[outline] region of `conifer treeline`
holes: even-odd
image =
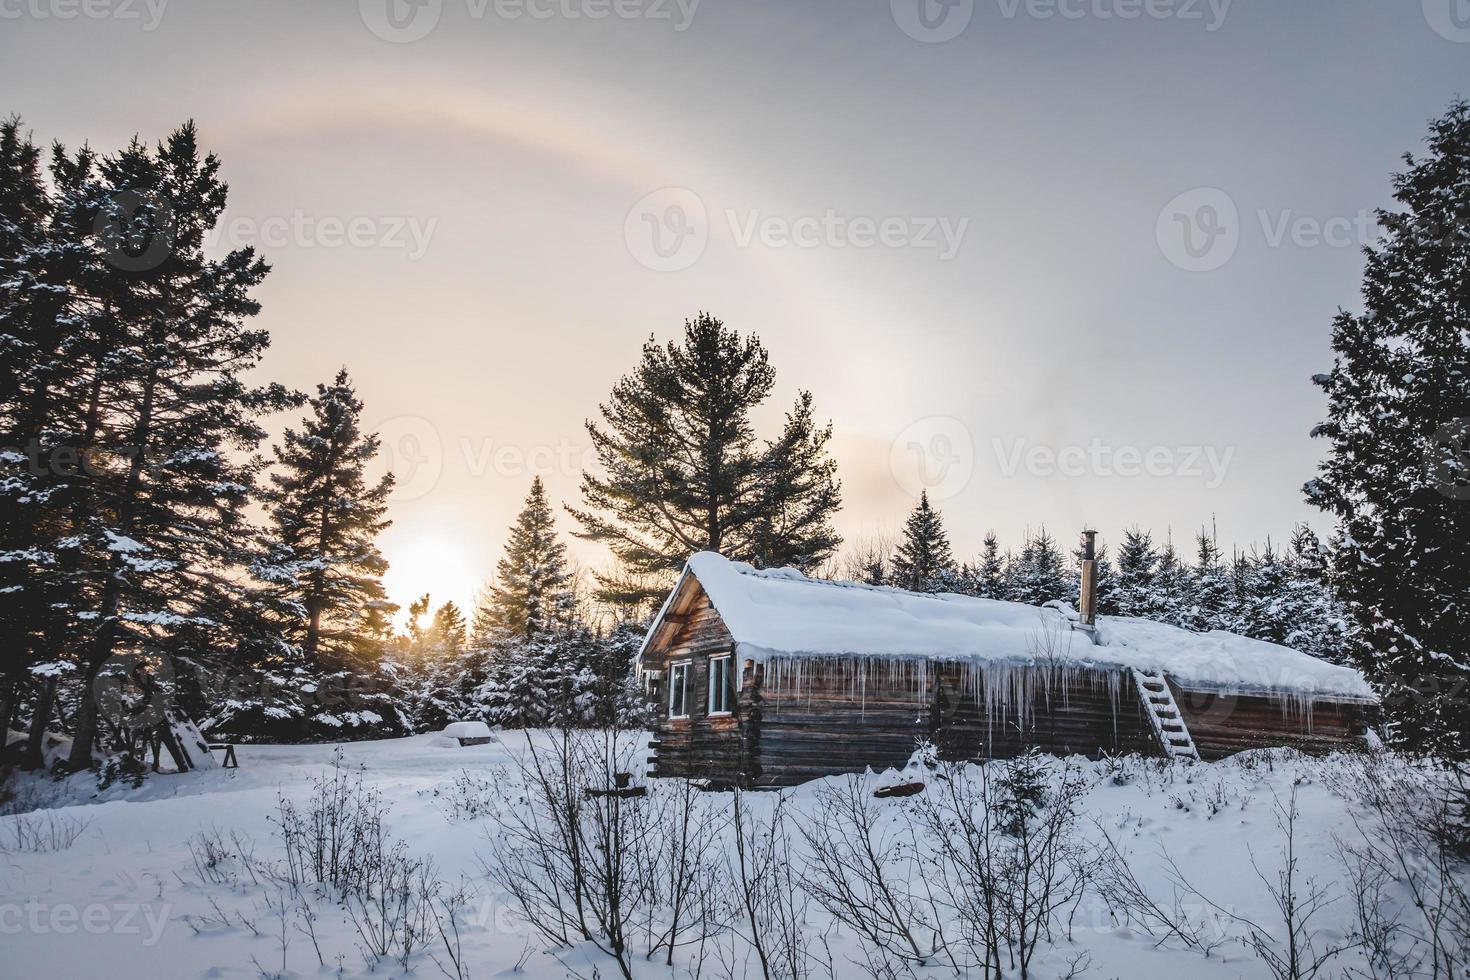
[[[1145,618],[1200,632],[1219,629],[1286,645],[1334,662],[1349,663],[1352,657],[1353,628],[1344,608],[1333,598],[1331,553],[1307,525],[1298,525],[1285,549],[1272,545],[1224,558],[1213,536],[1202,529],[1196,536],[1193,555],[1181,558],[1168,538],[1160,545],[1152,533],[1136,528],[1125,531],[1115,559],[1104,542],[1097,551],[1098,613]],[[1045,528],[1027,535],[1019,553],[1003,552],[995,532],[987,533],[981,554],[973,561],[956,562],[940,515],[924,494],[907,520],[896,544],[868,543],[826,570],[834,577],[925,592],[945,592],[1040,605],[1056,600],[1075,606],[1079,597],[1080,548],[1067,555]]]

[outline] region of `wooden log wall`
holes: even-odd
[[[926,672],[867,668],[856,683],[854,661],[805,661],[799,682],[793,682],[788,666],[733,660],[739,684],[732,716],[709,717],[709,657],[732,652],[735,641],[695,579],[683,583],[642,665],[665,672],[653,744],[652,775],[702,778],[717,786],[785,787],[828,775],[903,766],[921,741],[933,740],[943,758],[958,760],[1009,757],[1033,745],[1055,755],[1163,754],[1143,709],[1131,673],[1096,670],[1052,671],[1047,684],[1031,677],[1021,705],[1012,700],[1005,711],[985,711],[986,693],[960,664],[935,665]],[[1352,744],[1376,718],[1373,707],[1351,702],[1317,701],[1309,721],[1289,699],[1270,695],[1222,695],[1217,692],[1182,688],[1169,681],[1202,759],[1215,760],[1246,749],[1287,745],[1307,751],[1326,751]],[[687,719],[668,717],[673,663],[689,661]]]
[[[1216,690],[1184,688],[1171,679],[1170,686],[1203,761],[1214,761],[1245,750],[1273,747],[1290,747],[1315,754],[1357,746],[1367,728],[1377,723],[1377,711],[1374,705],[1347,701],[1317,700],[1308,715],[1286,695],[1230,694]]]
[[[652,775],[709,779],[715,785],[748,784],[754,756],[753,733],[743,722],[748,711],[749,681],[742,677],[733,716],[709,716],[709,657],[731,652],[735,643],[706,596],[697,587],[676,614],[680,617],[665,647],[645,659],[643,667],[663,670],[664,678],[653,743]],[[687,719],[669,718],[673,663],[689,660]],[[732,667],[739,672],[743,666],[735,660]]]

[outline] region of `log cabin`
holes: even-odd
[[[1365,738],[1376,717],[1375,695],[1357,672],[1278,645],[1222,632],[1196,633],[1152,621],[1096,615],[1092,560],[1083,561],[1080,612],[1061,602],[1042,607],[949,594],[929,594],[809,578],[792,569],[760,570],[710,552],[693,555],[648,632],[635,664],[656,712],[650,774],[702,779],[713,787],[781,787],[839,773],[902,767],[921,744],[930,743],[943,759],[1005,758],[1033,746],[1058,755],[1140,754],[1209,762],[1251,748],[1289,746],[1316,753],[1346,747]]]

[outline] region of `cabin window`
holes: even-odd
[[[662,698],[662,692],[663,670],[644,670],[643,679],[645,695],[649,702],[656,705]]]
[[[688,718],[687,690],[690,662],[683,662],[671,666],[670,673],[670,718]]]
[[[721,714],[729,714],[733,712],[734,694],[732,680],[732,656],[727,655],[709,658],[709,711],[710,715]]]

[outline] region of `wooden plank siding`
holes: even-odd
[[[1318,754],[1343,749],[1357,743],[1368,728],[1377,723],[1377,706],[1353,701],[1316,700],[1308,716],[1286,695],[1254,694],[1228,694],[1217,690],[1184,688],[1172,679],[1168,681],[1202,759],[1211,762],[1252,748],[1289,747]]]

